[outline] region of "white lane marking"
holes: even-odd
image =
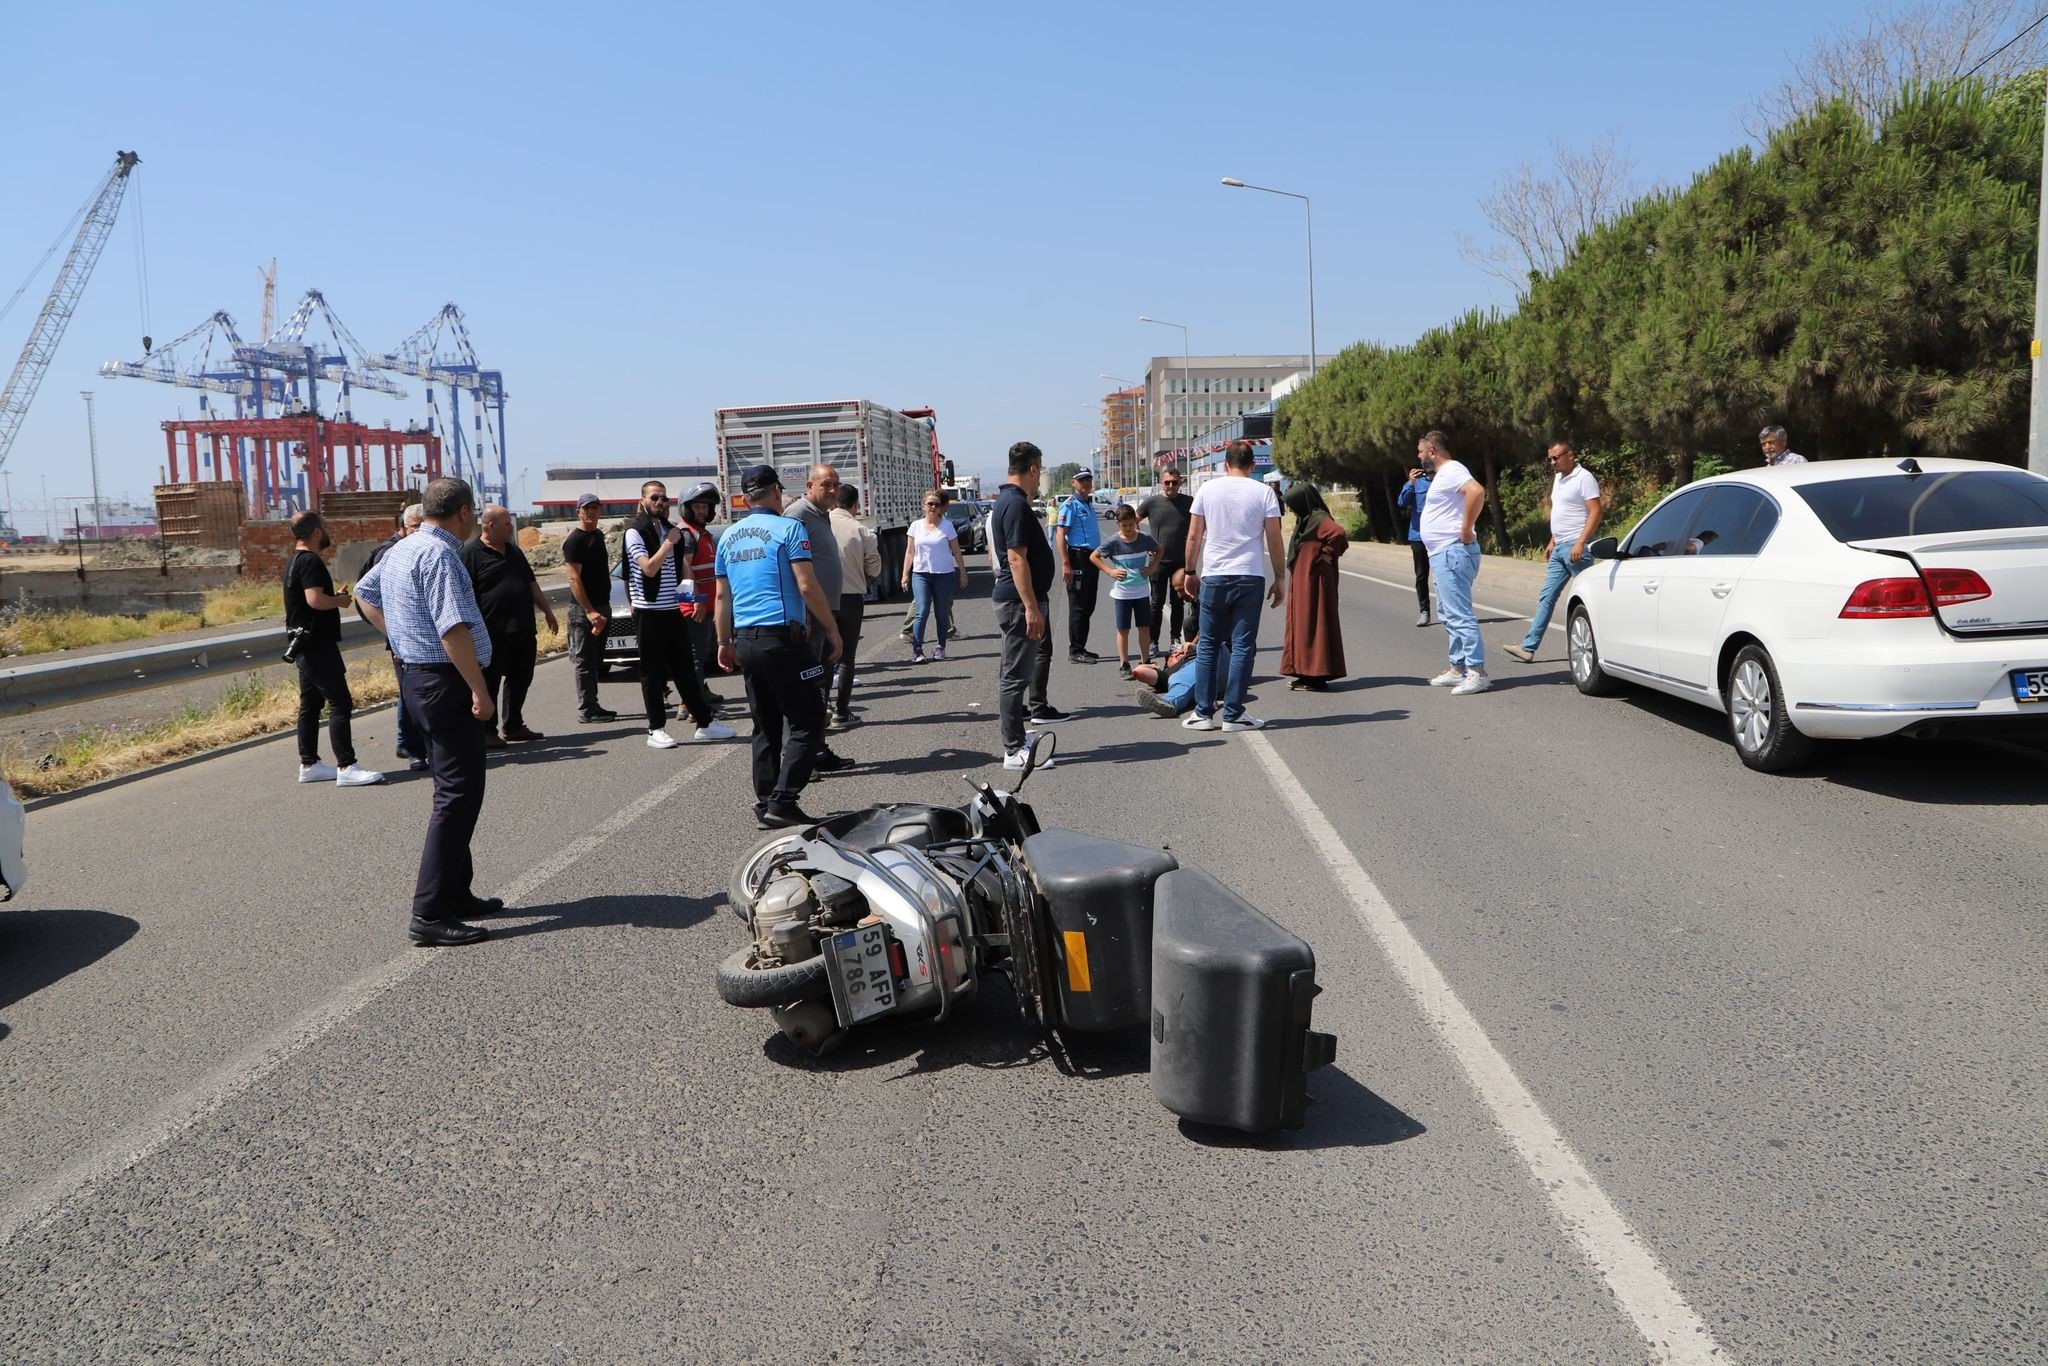
[[[1243,736],[1277,792],[1436,1033],[1453,1054],[1477,1094],[1539,1185],[1562,1227],[1583,1252],[1660,1361],[1687,1363],[1729,1360],[1647,1246],[1600,1187],[1566,1140],[1347,847],[1266,737],[1255,732]]]
[[[1347,569],[1339,569],[1344,575],[1408,592],[1414,592],[1414,581],[1403,582],[1393,581]],[[1532,614],[1488,605],[1474,601],[1474,608],[1489,614],[1519,620],[1532,620]],[[1546,627],[1546,632],[1563,629],[1561,623],[1554,620]]]
[[[94,1153],[36,1184],[0,1212],[0,1248],[56,1219],[68,1203],[94,1186],[145,1161],[387,993],[447,956],[447,950],[414,949],[372,968],[279,1029],[215,1067]],[[497,891],[510,905],[522,900],[591,854],[740,748],[729,742],[693,762],[663,784],[637,799]]]

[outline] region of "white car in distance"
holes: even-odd
[[[1599,695],[1631,682],[1722,710],[1741,761],[1756,770],[1785,771],[1806,762],[1815,740],[2011,731],[2048,741],[2048,480],[2009,465],[1931,458],[1846,460],[1740,471],[1696,482],[1663,499],[1621,542],[1605,537],[1588,547],[1596,560],[1569,587],[1565,608],[1571,673],[1581,693]]]

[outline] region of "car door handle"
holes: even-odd
[[[1642,586],[1645,593],[1649,594],[1653,594],[1658,590],[1659,581],[1645,581]]]
[[[1732,590],[1732,583],[1719,583],[1711,586],[1710,591],[1715,598],[1720,599],[1726,598]]]

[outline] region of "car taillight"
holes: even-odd
[[[1845,619],[1893,619],[1931,616],[1932,612],[1924,586],[1919,578],[1893,577],[1866,581],[1855,588],[1838,615]]]
[[[1923,571],[1925,582],[1920,578],[1896,577],[1870,580],[1856,586],[1838,616],[1847,619],[1899,619],[1931,616],[1935,606],[1950,606],[1991,597],[1989,585],[1972,569],[1930,568]],[[1933,599],[1930,605],[1928,590],[1931,586]]]
[[[1945,568],[1928,568],[1923,570],[1923,575],[1932,592],[1935,606],[1940,607],[1984,599],[1992,596],[1990,587],[1977,572],[1967,569]]]

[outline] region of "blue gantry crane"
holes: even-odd
[[[440,432],[449,445],[451,473],[473,480],[483,501],[504,504],[510,494],[504,436],[505,390],[502,371],[481,368],[461,310],[452,301],[393,350],[368,359],[371,368],[405,375],[425,381],[430,430]],[[459,402],[464,393],[471,395],[473,433],[464,435]],[[444,429],[433,389],[437,383],[446,389],[450,410]]]

